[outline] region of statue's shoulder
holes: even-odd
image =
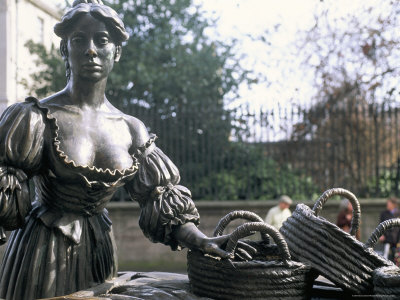
[[[140,147],[144,145],[149,141],[150,137],[150,135],[147,128],[143,122],[137,118],[129,115],[124,115],[124,117],[129,127],[132,137],[132,143],[134,147]]]
[[[34,145],[38,145],[42,143],[45,129],[46,127],[45,114],[38,105],[39,101],[33,97],[27,97],[24,102],[18,102],[11,105],[3,112],[0,118],[0,145],[8,145],[14,154],[24,157],[21,151],[26,147],[36,148]],[[17,148],[13,149],[14,145],[18,145]]]
[[[40,104],[44,106],[64,106],[69,104],[69,98],[65,92],[64,90],[58,92],[40,100],[39,101]]]
[[[33,97],[28,97],[22,102],[17,102],[8,106],[2,114],[1,117],[2,122],[6,119],[14,119],[18,118],[19,120],[24,119],[31,119],[31,116],[37,115],[39,119],[42,114],[42,113],[39,106],[38,107],[39,100]]]
[[[132,145],[134,148],[138,148],[144,145],[149,141],[151,136],[150,135],[147,128],[143,122],[139,119],[133,116],[124,113],[115,107],[109,102],[107,102],[107,107],[110,112],[115,115],[119,117],[122,117],[129,128],[130,134],[131,132],[132,141]]]

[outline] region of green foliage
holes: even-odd
[[[398,194],[400,190],[400,186],[399,171],[394,169],[387,169],[385,170],[381,170],[379,176],[372,178],[369,182],[367,187],[369,196],[375,196],[382,197],[386,198]]]
[[[288,164],[279,164],[264,153],[262,144],[231,143],[229,151],[229,160],[234,162],[233,165],[226,165],[224,170],[218,173],[202,178],[193,191],[193,195],[205,195],[205,199],[207,194],[215,195],[216,199],[221,200],[236,200],[241,199],[264,200],[274,199],[283,194],[286,194],[297,200],[309,200],[315,198],[318,192],[318,189],[310,177],[305,175],[301,170],[294,169]]]
[[[41,44],[36,43],[30,40],[24,45],[29,49],[29,52],[35,56],[34,61],[38,67],[38,69],[35,73],[31,74],[31,80],[24,79],[20,82],[28,89],[30,95],[42,98],[62,89],[63,89],[66,84],[66,80],[64,63],[58,50],[53,45],[49,51]]]
[[[239,199],[239,195],[243,186],[242,182],[238,179],[234,170],[224,171],[225,172],[212,173],[200,179],[196,185],[195,183],[192,193],[195,199],[212,200],[235,200]],[[212,199],[209,198],[211,195]]]
[[[112,84],[111,94],[117,96],[115,100],[122,106],[133,104],[137,101],[142,101],[151,107],[156,106],[169,114],[172,106],[189,104],[199,106],[210,105],[221,106],[223,97],[227,92],[234,91],[245,75],[233,58],[230,45],[210,39],[204,34],[204,30],[213,24],[208,20],[203,18],[198,9],[193,5],[192,0],[161,1],[155,0],[131,0],[129,1],[114,1],[113,7],[123,15],[124,22],[131,36],[123,50],[124,54],[114,73],[119,75],[111,78]]]

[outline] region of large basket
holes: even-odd
[[[392,265],[393,266],[386,266],[378,268],[372,272],[374,290],[374,294],[377,295],[376,299],[400,299],[400,268],[396,266]],[[372,248],[376,243],[378,241],[379,237],[383,235],[385,231],[390,229],[394,227],[400,227],[400,221],[399,217],[394,219],[390,219],[380,223],[367,242],[366,245]]]
[[[309,266],[302,263],[292,261],[286,242],[278,231],[273,227],[262,222],[252,222],[241,225],[231,233],[225,250],[232,254],[230,259],[221,259],[206,255],[198,251],[188,251],[188,274],[192,290],[195,294],[216,299],[307,299],[311,290],[314,277]],[[254,233],[258,230],[264,237],[268,234],[277,244],[268,244],[264,241],[249,243],[245,241],[248,245],[257,247],[258,254],[252,260],[244,261],[234,256],[239,240]],[[217,230],[215,235],[221,234],[221,231]]]
[[[312,210],[307,206],[303,204],[298,204],[292,216],[288,218],[281,228],[280,231],[285,238],[289,247],[291,254],[298,260],[309,264],[322,275],[330,280],[345,291],[354,294],[367,294],[372,293],[372,272],[377,268],[394,264],[379,255],[371,248],[357,240],[354,236],[357,231],[361,214],[358,200],[352,193],[344,189],[338,188],[334,188],[329,190],[322,194],[315,204]],[[353,216],[351,225],[350,234],[344,231],[324,218],[317,215],[321,210],[323,205],[328,199],[335,195],[339,195],[347,198],[351,203],[353,207]]]

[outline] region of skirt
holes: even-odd
[[[31,214],[24,227],[12,232],[0,269],[0,298],[8,300],[28,300],[66,295],[80,290],[89,288],[117,275],[117,265],[115,244],[111,228],[107,230],[102,229],[101,224],[97,220],[101,215],[80,218],[81,234],[79,244],[69,238],[57,227],[46,226],[38,216]]]

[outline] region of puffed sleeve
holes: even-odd
[[[168,157],[154,144],[155,136],[151,136],[149,141],[138,150],[139,164],[138,174],[126,187],[132,198],[140,203],[141,211],[139,224],[146,237],[155,242],[160,242],[170,246],[174,250],[180,249],[180,245],[171,236],[173,226],[181,225],[191,221],[198,226],[199,220],[199,215],[191,197],[191,193],[186,187],[179,185],[180,177],[178,169]]]
[[[28,179],[34,175],[40,167],[43,145],[43,135],[45,126],[42,113],[32,102],[24,102],[15,104],[7,108],[0,118],[0,225],[7,230],[13,230],[21,227],[24,223],[24,219],[31,209],[31,204],[29,193]]]

